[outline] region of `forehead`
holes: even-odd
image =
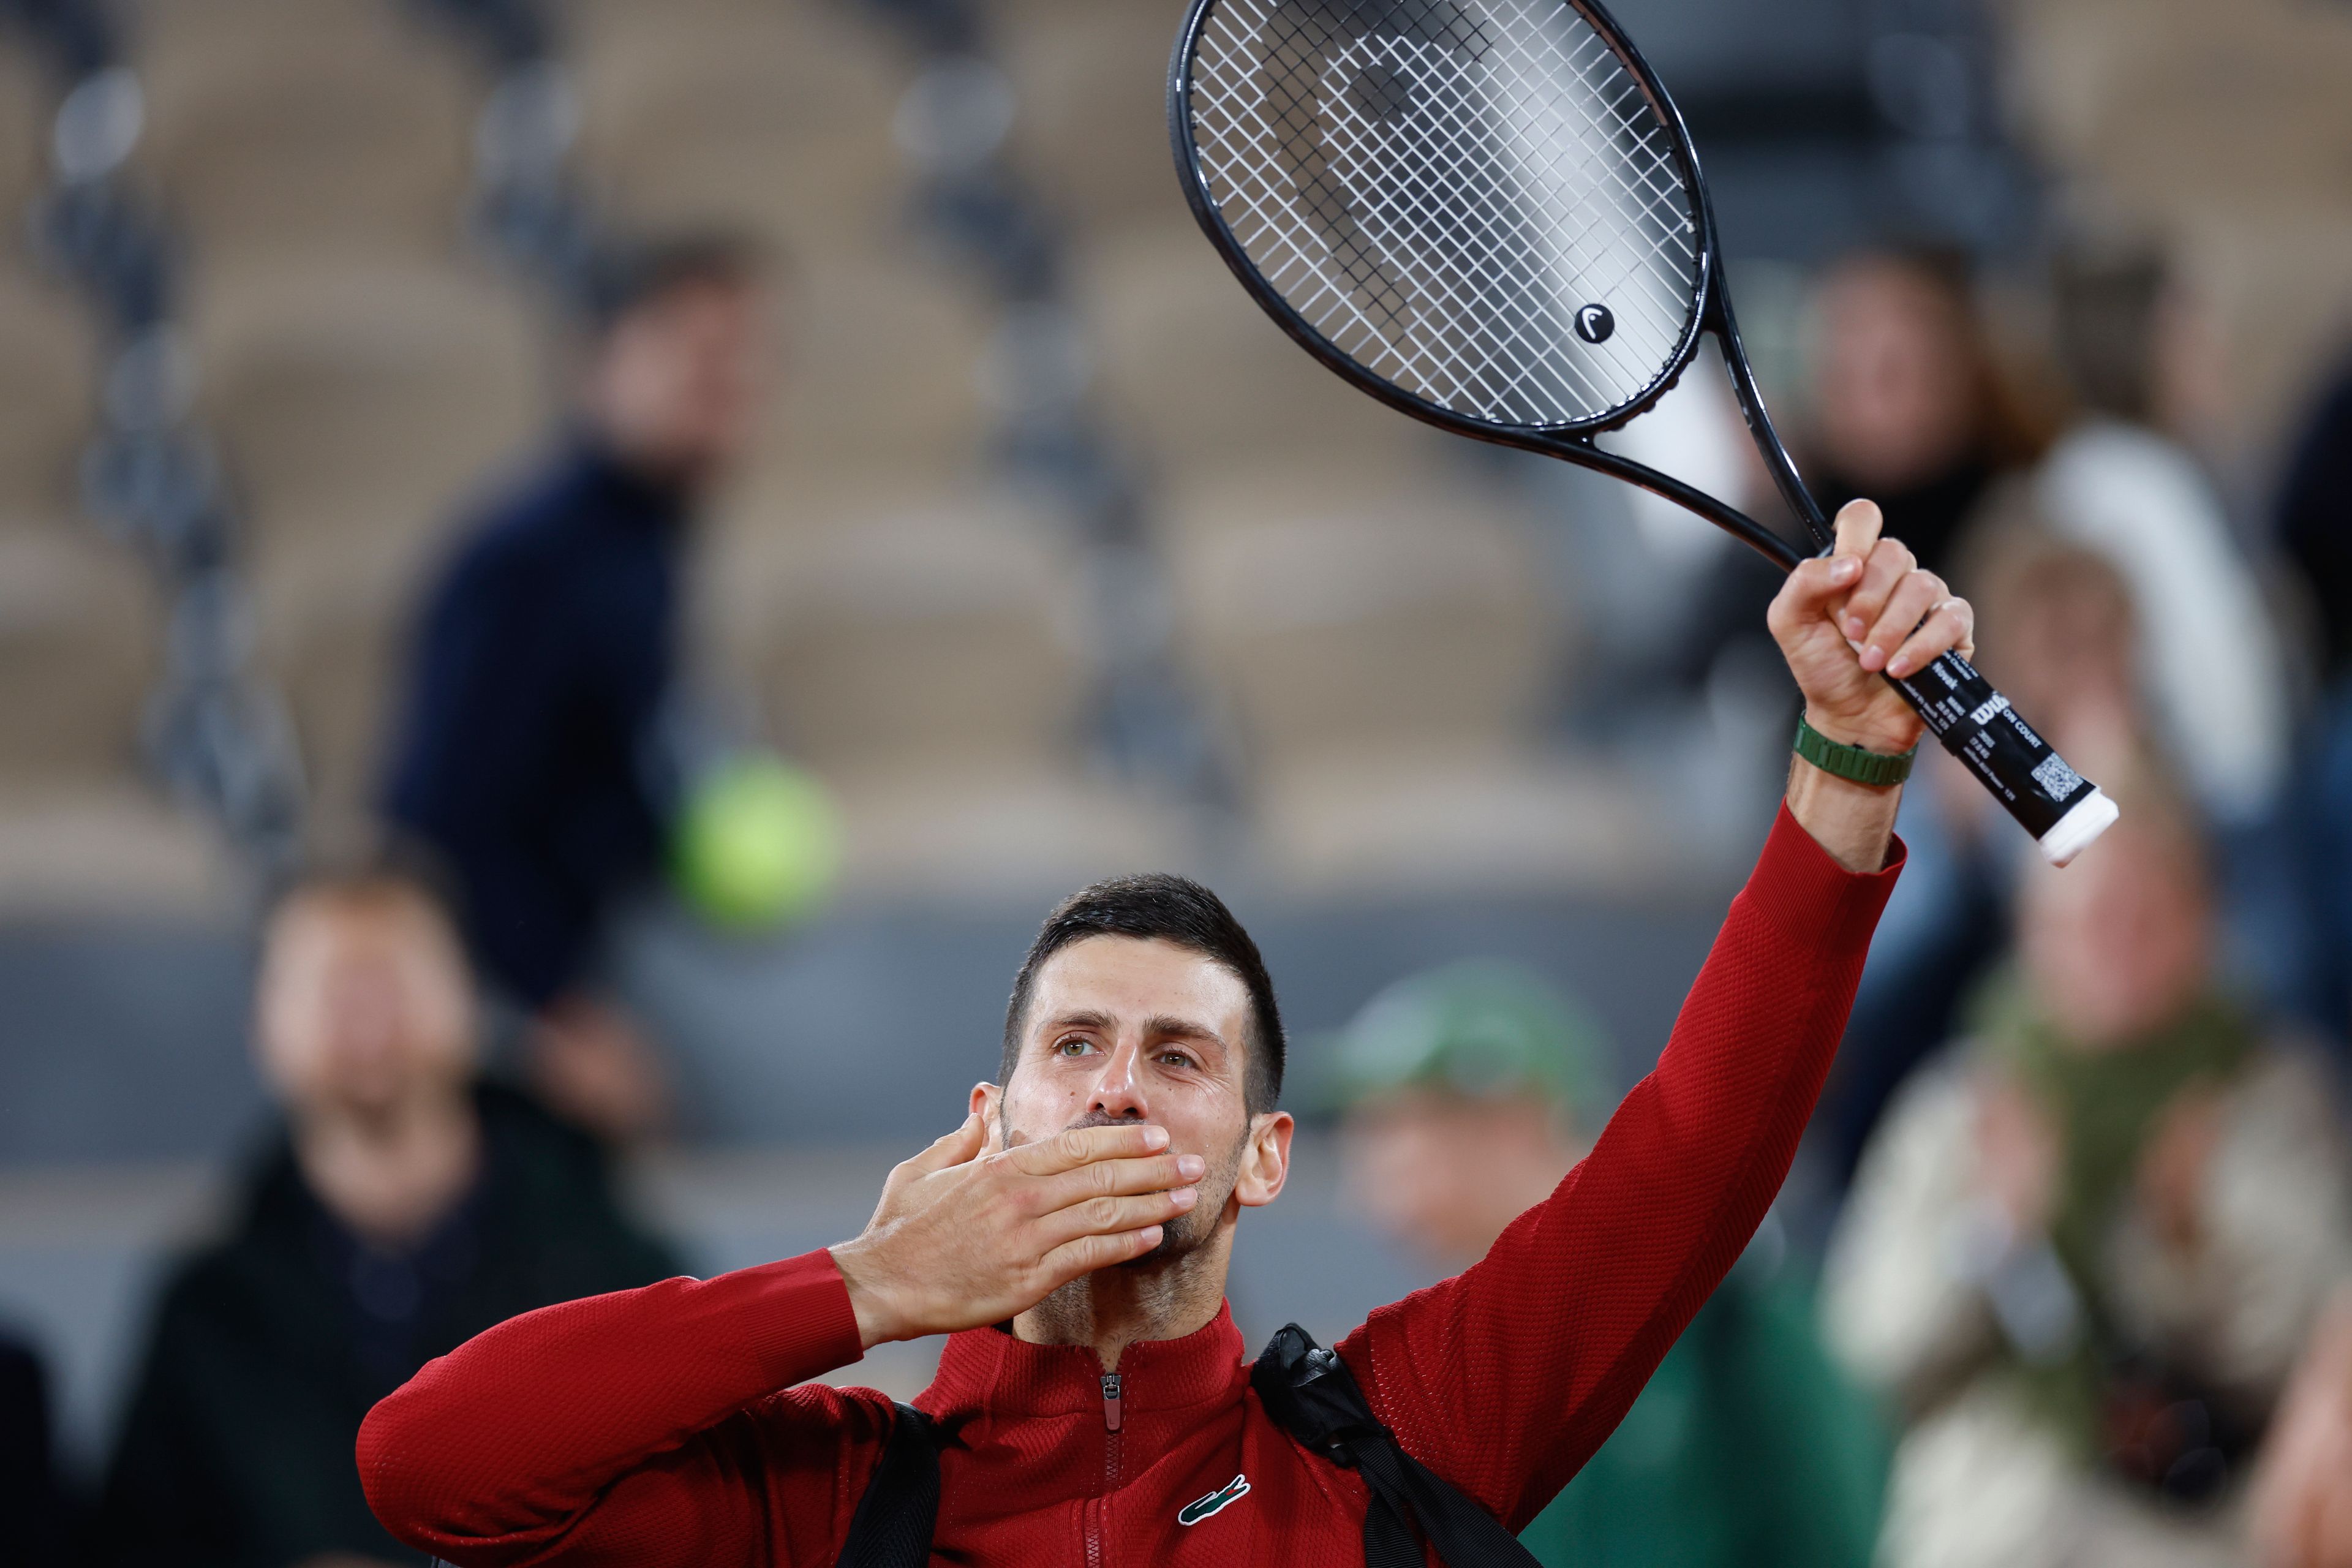
[[[324,893],[299,895],[278,911],[270,928],[269,956],[281,960],[289,953],[318,958],[419,952],[439,956],[455,943],[437,916],[418,901],[401,897],[348,896]]]
[[[1241,1039],[1251,1001],[1243,981],[1223,964],[1203,953],[1161,939],[1097,934],[1078,940],[1055,952],[1038,970],[1028,1010],[1027,1026],[1032,1032],[1075,1012],[1100,1013],[1122,1023],[1171,1016],[1210,1026],[1229,1042]]]

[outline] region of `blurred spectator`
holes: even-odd
[[[2000,952],[2006,939],[2017,842],[2011,827],[1971,774],[1930,745],[1907,787],[1899,824],[1911,853],[1905,878],[1882,922],[1837,1061],[1815,1120],[1817,1149],[1836,1188],[1849,1182],[1881,1115],[1907,1074],[1951,1037],[1961,1001]],[[2064,754],[2111,752],[2141,727],[2137,648],[2141,640],[2128,584],[2105,555],[2056,540],[2033,510],[2030,485],[2012,483],[1997,489],[1969,553],[1980,668]]]
[[[100,1503],[98,1561],[281,1567],[320,1559],[413,1561],[369,1512],[351,1455],[367,1409],[433,1357],[509,1316],[555,1301],[644,1284],[678,1272],[675,1259],[617,1209],[600,1147],[513,1093],[477,1082],[474,1005],[459,945],[437,905],[414,883],[386,874],[325,877],[298,886],[277,909],[267,929],[255,1006],[257,1062],[286,1118],[250,1171],[227,1235],[181,1262],[165,1286],[148,1351]]]
[[[2294,445],[2278,500],[2278,537],[2306,583],[2320,633],[2323,679],[2331,689],[2342,689],[2352,672],[2352,365],[2347,365],[2322,394]]]
[[[2076,422],[2048,454],[2034,479],[2033,500],[2052,532],[2106,555],[2128,582],[2142,631],[2136,656],[2156,737],[2209,821],[2231,829],[2256,821],[2272,805],[2285,770],[2289,713],[2283,655],[2263,593],[2211,483],[2172,436],[2172,427],[2209,399],[2196,305],[2158,259],[2145,256],[2107,258],[2074,256],[2061,260],[2054,276],[2058,358],[2080,407]]]
[[[1810,1298],[1777,1258],[1769,1227],[1671,1352],[1615,1433],[1521,1538],[1546,1564],[1640,1564],[1646,1568],[1858,1568],[1869,1560],[1885,1460],[1873,1415],[1825,1359],[1811,1329]],[[1349,1186],[1380,1223],[1444,1268],[1473,1263],[1520,1214],[1552,1192],[1608,1113],[1596,1064],[1604,1054],[1596,1027],[1533,977],[1506,964],[1469,963],[1431,972],[1386,989],[1349,1026],[1339,1061]]]
[[[601,298],[576,420],[540,469],[467,528],[421,615],[385,799],[389,816],[443,859],[459,887],[467,941],[487,979],[532,1017],[524,1046],[531,1079],[551,1101],[585,1125],[623,1139],[652,1129],[667,1113],[665,1077],[635,1022],[593,984],[599,942],[615,903],[653,882],[662,861],[677,791],[663,760],[662,721],[673,689],[680,565],[695,504],[746,450],[765,399],[772,348],[758,255],[742,242],[695,237],[648,247],[615,268]]]
[[[1968,262],[1957,253],[1915,250],[1864,253],[1848,258],[1827,271],[1817,289],[1812,357],[1813,394],[1806,474],[1816,497],[1830,513],[1858,496],[1877,500],[1885,514],[1887,535],[1904,541],[1927,567],[1949,578],[1964,527],[1996,474],[2031,459],[2040,440],[2018,402],[2011,395],[1981,325]]]
[[[2297,443],[2278,502],[2281,540],[2305,581],[2320,637],[2325,687],[2308,741],[2309,757],[2300,784],[2297,826],[2302,829],[2300,902],[2307,915],[2301,1002],[2332,1035],[2352,1038],[2352,368],[2324,394]]]
[[[68,1556],[68,1512],[53,1460],[47,1385],[42,1364],[30,1348],[0,1331],[0,1563],[14,1568],[62,1568]]]
[[[2293,920],[2292,874],[2270,825],[2286,770],[2290,734],[2284,659],[2259,583],[2211,485],[2189,455],[2162,432],[2210,400],[2197,310],[2157,260],[2139,256],[2063,258],[2053,269],[2054,353],[2076,404],[2076,418],[2029,477],[1990,488],[1969,521],[1948,573],[1979,607],[1980,665],[2058,747],[2111,744],[2119,732],[2153,733],[2205,820],[2221,830],[2221,896],[2235,942],[2230,958],[2273,995],[2289,990],[2301,939],[2276,928]],[[1953,1032],[1955,1004],[1999,949],[2008,895],[2006,830],[1989,827],[1982,792],[1956,771],[1931,766],[1914,784],[1901,826],[1914,858],[1882,924],[1824,1110],[1835,1175],[1847,1176],[1889,1094],[1921,1057]]]
[[[1906,542],[1927,567],[1949,577],[1965,526],[1996,477],[2033,458],[2044,434],[2010,387],[1979,316],[1969,264],[1960,253],[1929,249],[1879,249],[1853,253],[1826,269],[1815,287],[1810,316],[1811,412],[1803,426],[1790,432],[1807,486],[1827,513],[1864,496],[1883,507],[1887,535]],[[1749,551],[1727,554],[1695,622],[1705,633],[1688,645],[1692,676],[1712,673],[1725,652],[1760,637],[1761,614],[1780,584],[1780,573]]]
[[[2167,788],[2156,766],[2085,753],[2124,807],[2120,824],[2065,872],[2037,865],[2021,875],[2014,965],[1987,984],[1969,1037],[1905,1088],[1870,1146],[1827,1264],[1823,1306],[1832,1345],[1850,1366],[1899,1400],[1910,1422],[1896,1456],[1880,1555],[1892,1568],[2248,1563],[2245,1500],[2266,1427],[2293,1376],[2298,1399],[2344,1420],[2352,1415],[2352,1386],[2320,1355],[2296,1374],[2326,1304],[2352,1270],[2352,1169],[2324,1073],[2233,1001],[2215,980],[2215,916],[2210,857],[2188,804]],[[2281,1468],[2264,1517],[2307,1514],[2329,1434],[2299,1445],[2304,1468]]]

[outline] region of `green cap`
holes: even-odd
[[[1424,972],[1391,984],[1370,1000],[1339,1037],[1333,1073],[1334,1100],[1340,1110],[1403,1087],[1431,1087],[1475,1100],[1533,1095],[1574,1108],[1592,1108],[1601,1100],[1607,1052],[1606,1034],[1584,1009],[1526,968],[1500,960],[1471,960]]]

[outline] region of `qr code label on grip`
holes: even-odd
[[[2066,801],[2083,784],[2082,778],[2054,752],[2032,770],[2032,776],[2053,800]]]

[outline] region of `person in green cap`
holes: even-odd
[[[1768,1228],[1679,1340],[1612,1436],[1520,1538],[1549,1568],[1861,1568],[1870,1560],[1886,1466],[1885,1439],[1872,1408],[1827,1361],[1814,1335],[1809,1290],[1778,1258],[1777,1226]],[[1501,962],[1470,961],[1411,976],[1374,996],[1341,1035],[1334,1069],[1349,1187],[1378,1224],[1436,1266],[1453,1268],[1478,1258],[1505,1229],[1551,1192],[1608,1116],[1605,1036],[1586,1013],[1530,973]]]

